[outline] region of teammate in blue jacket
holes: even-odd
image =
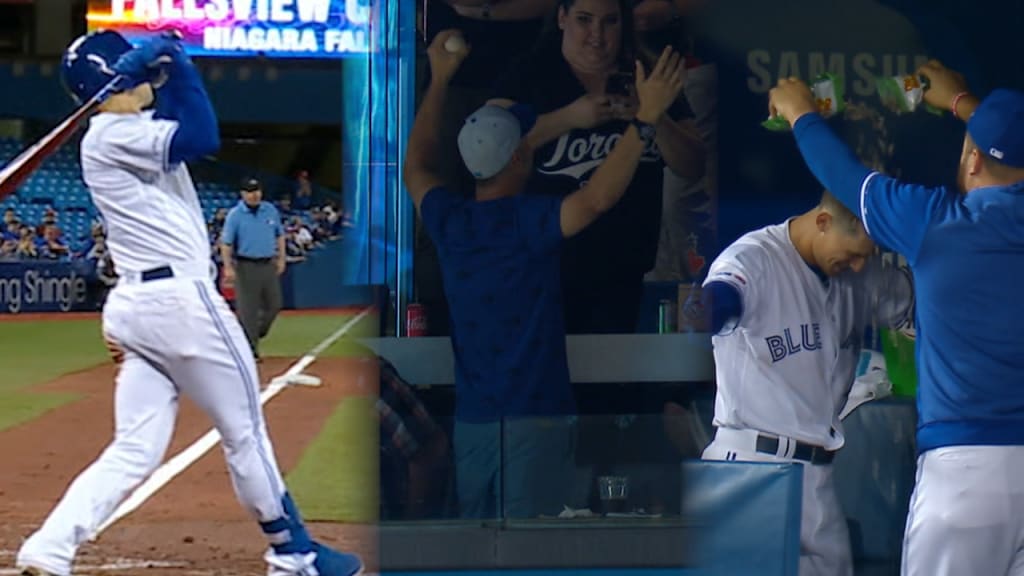
[[[962,76],[933,60],[917,70],[931,82],[925,100],[967,122],[956,188],[926,186],[904,182],[863,167],[817,112],[809,87],[795,79],[782,79],[770,94],[770,111],[790,121],[799,148],[813,174],[863,221],[868,234],[880,245],[905,255],[915,277],[918,385],[917,478],[905,534],[902,572],[903,576],[1024,575],[1024,299],[1020,298],[1024,269],[1024,92],[996,89],[981,101],[970,93]]]

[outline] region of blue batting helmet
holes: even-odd
[[[118,32],[106,30],[98,30],[79,37],[70,44],[63,55],[61,63],[61,80],[65,87],[79,105],[87,101],[118,75],[111,69],[121,55],[131,50],[133,46]]]

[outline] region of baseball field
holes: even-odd
[[[287,483],[316,538],[335,547],[359,552],[373,571],[376,557],[374,524],[377,511],[377,423],[374,404],[377,382],[376,365],[360,355],[350,338],[376,335],[377,317],[350,310],[282,313],[260,349],[265,359],[258,367],[265,392],[274,378],[296,370],[315,357],[301,372],[319,377],[321,386],[289,385],[273,396],[266,391],[264,409],[275,450]],[[96,458],[111,439],[113,430],[113,391],[117,371],[102,342],[98,314],[11,316],[0,320],[0,463],[0,576],[14,573],[14,556],[23,539],[43,521],[75,475]],[[211,421],[183,396],[174,437],[163,464],[150,481],[140,486],[118,518],[80,551],[74,574],[219,575],[265,574],[261,557],[266,545],[258,525],[247,516],[235,499],[219,445],[210,443]]]

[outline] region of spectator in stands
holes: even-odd
[[[312,250],[315,246],[314,238],[308,226],[305,224],[300,216],[293,216],[290,220],[288,230],[294,234],[296,243],[301,247],[304,252]]]
[[[82,258],[95,262],[99,260],[99,253],[95,251],[100,238],[104,238],[104,247],[99,250],[105,250],[105,233],[101,224],[93,223],[91,227],[89,239],[80,246],[72,255],[73,258]]]
[[[218,247],[217,249],[219,250],[220,239],[222,231],[218,230],[216,224],[212,220],[207,223],[207,231],[211,246]],[[217,258],[216,254],[213,254],[214,258]]]
[[[102,233],[98,234],[93,234],[93,244],[87,253],[85,257],[88,260],[94,261],[98,263],[108,252],[105,237]]]
[[[57,227],[57,212],[51,207],[47,207],[41,221],[36,225],[37,243],[37,247],[44,248],[48,240],[46,236],[48,227]],[[59,227],[57,232],[60,232]]]
[[[333,200],[327,203],[321,210],[325,215],[326,220],[332,239],[342,235],[344,226],[344,216],[336,204]]]
[[[19,220],[15,211],[13,208],[6,208],[4,212],[3,222],[6,229],[13,223],[18,223]]]
[[[311,220],[312,218],[311,232],[316,243],[321,243],[330,240],[334,238],[328,218],[326,210],[319,207],[315,207],[311,209]]]
[[[494,102],[506,105],[517,102],[533,105],[540,115],[530,138],[538,149],[535,159],[536,173],[530,191],[534,193],[564,197],[586,183],[611,151],[611,144],[635,116],[637,105],[631,70],[636,55],[631,0],[559,0],[555,17],[538,42],[537,48],[503,77],[496,90]],[[647,150],[623,200],[581,235],[567,242],[562,255],[562,283],[568,333],[630,333],[636,330],[643,291],[643,275],[653,267],[660,237],[664,169],[667,165],[678,176],[697,180],[705,170],[704,147],[699,134],[691,125],[692,112],[682,96],[656,121],[655,141]]]
[[[22,225],[20,229],[20,237],[17,250],[18,259],[35,259],[39,257],[39,253],[36,244],[32,228],[26,225]]]
[[[292,204],[292,200],[290,194],[284,193],[279,199],[277,203],[277,208],[281,215],[283,221],[295,214]]]
[[[301,262],[305,260],[306,251],[299,245],[296,239],[296,232],[286,232],[285,251],[286,249],[286,261],[289,263]]]
[[[312,187],[307,170],[303,170],[298,173],[297,179],[298,183],[296,190],[293,206],[296,210],[302,211],[309,210],[313,207]]]
[[[272,204],[262,200],[262,184],[256,178],[246,178],[241,185],[241,200],[227,215],[221,243],[222,274],[226,285],[235,287],[236,301],[239,318],[256,359],[260,361],[258,342],[267,335],[282,306],[281,276],[286,270],[286,252],[284,232],[280,213]]]
[[[366,354],[377,361],[379,368],[379,392],[376,404],[379,420],[379,434],[382,444],[382,464],[399,473],[401,480],[398,496],[404,501],[391,506],[394,515],[403,520],[418,519],[434,516],[443,506],[450,475],[450,453],[448,437],[417,397],[414,388],[401,377],[394,366],[387,360],[367,350]]]
[[[217,208],[211,222],[211,230],[213,238],[218,238],[223,230],[226,221],[227,213],[227,208]]]
[[[112,257],[109,251],[104,251],[96,266],[96,272],[99,283],[97,301],[101,307],[105,301],[110,290],[116,285],[118,278]]]
[[[68,257],[70,253],[69,247],[61,241],[59,228],[52,224],[44,224],[43,241],[40,252],[40,256],[45,259],[58,260]]]
[[[456,141],[465,166],[477,181],[473,200],[450,190],[438,173],[441,159],[440,122],[449,83],[468,51],[447,52],[443,44],[458,31],[439,32],[428,49],[432,78],[412,127],[403,174],[405,186],[438,252],[452,319],[456,382],[456,405],[454,439],[457,493],[463,517],[495,517],[503,503],[505,517],[531,517],[541,514],[558,514],[564,505],[574,505],[571,489],[575,468],[572,462],[575,402],[570,384],[559,275],[559,256],[564,239],[578,234],[618,202],[637,169],[644,151],[653,145],[651,130],[682,90],[683,70],[679,55],[666,51],[651,72],[641,70],[636,82],[639,101],[635,124],[626,123],[615,147],[586,185],[565,196],[524,194],[533,170],[531,141],[526,136],[534,122],[528,107],[484,106],[466,119]]]
[[[0,242],[0,261],[13,261],[18,259],[17,249],[18,251],[18,242],[16,239],[12,239],[5,234],[1,244]]]
[[[6,239],[12,239],[16,241],[20,238],[21,223],[16,219],[6,223],[5,230],[2,236]]]

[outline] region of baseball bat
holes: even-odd
[[[115,92],[123,77],[117,76],[96,93],[93,97],[66,118],[56,127],[34,144],[23,151],[0,171],[0,200],[4,199],[16,190],[46,158],[51,155],[75,133],[84,119],[89,116],[111,95]]]

